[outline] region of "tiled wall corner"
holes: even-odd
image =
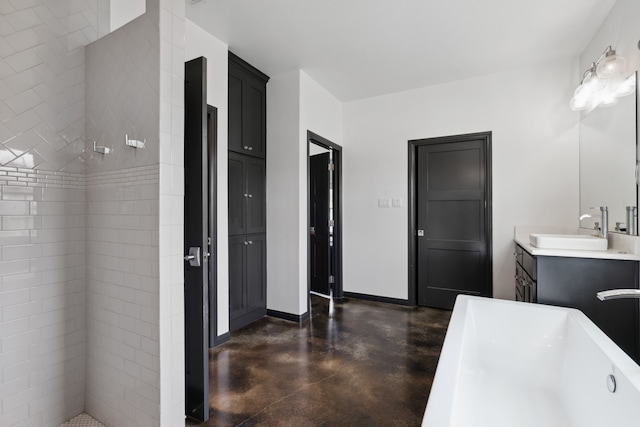
[[[152,9],[145,14],[92,44],[86,48],[86,106],[85,110],[86,132],[87,169],[88,173],[129,168],[158,163],[159,84],[159,49],[157,12]],[[125,145],[125,135],[132,139],[146,141],[145,148],[137,148]],[[110,154],[101,154],[93,151],[93,141],[98,145],[110,148]]]
[[[120,426],[158,426],[160,422],[160,330],[159,197],[161,181],[159,163],[160,46],[158,0],[148,0],[145,14],[86,47],[87,88],[86,125],[88,140],[112,149],[112,153],[87,156],[87,362],[86,411],[107,425]],[[125,133],[131,138],[146,141],[145,148],[126,147],[124,141]]]
[[[160,0],[160,118],[160,263],[162,267],[160,273],[160,309],[161,425],[169,427],[184,424],[185,413],[184,362],[184,272],[183,250],[184,204],[184,160],[183,156],[184,136],[184,75],[185,5],[184,1]]]
[[[56,426],[84,410],[85,359],[85,270],[84,263],[85,241],[85,195],[83,174],[0,167],[0,278],[0,426]]]

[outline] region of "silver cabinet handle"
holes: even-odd
[[[248,241],[248,244],[251,245],[254,243],[252,241]]]
[[[246,241],[243,242],[244,245],[248,245],[249,243]]]
[[[249,146],[245,146],[247,145],[243,146],[243,149],[250,151],[252,151],[253,147]]]
[[[187,261],[189,261],[195,259],[195,256],[193,255],[186,255],[185,257],[184,255],[184,260]]]
[[[244,196],[246,198],[252,198],[252,195],[247,193],[245,193]]]

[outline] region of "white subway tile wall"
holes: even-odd
[[[0,166],[56,171],[83,172],[84,128],[84,46],[97,38],[97,4],[90,0],[78,0],[63,2],[56,0],[1,0],[0,5],[0,110]]]
[[[134,427],[160,425],[160,342],[159,287],[160,277],[159,254],[159,80],[160,58],[159,9],[158,0],[147,0],[146,14],[86,47],[86,138],[113,150],[108,154],[90,153],[87,160],[87,353],[86,412],[107,425]],[[146,140],[145,148],[125,147],[125,134],[134,139]]]
[[[85,174],[4,167],[0,168],[0,425],[5,426],[56,426],[83,411],[85,386]]]
[[[87,373],[86,400],[87,412],[107,425],[122,426],[159,426],[159,362],[158,233],[158,164],[121,170],[86,174],[87,262]]]
[[[183,136],[184,2],[180,0],[146,0],[146,14],[85,48],[97,36],[96,8],[106,5],[103,0],[0,0],[0,324],[0,425],[57,425],[85,410],[109,426],[176,426],[184,422],[184,349],[182,277]],[[147,142],[144,150],[124,146],[124,135]],[[113,150],[107,155],[93,153],[93,141]]]
[[[160,331],[161,425],[166,426],[184,425],[185,403],[184,362],[184,263],[183,258],[184,242],[183,237],[184,213],[184,73],[185,51],[185,2],[177,0],[161,0],[160,5],[160,163],[160,209],[159,213],[160,263]]]

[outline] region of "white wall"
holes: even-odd
[[[188,19],[185,23],[185,62],[201,56],[207,57],[207,102],[218,109],[217,156],[217,234],[216,238],[217,280],[217,299],[218,303],[217,312],[217,334],[221,335],[229,331],[228,261],[228,145],[228,46],[211,35]]]
[[[307,287],[307,130],[311,131],[338,144],[342,141],[342,103],[301,70],[297,70],[271,77],[267,86],[267,293],[267,309],[298,315],[306,313],[308,296]]]
[[[300,192],[299,205],[299,260],[300,306],[306,310],[307,297],[308,243],[309,236],[307,219],[308,215],[308,187],[307,182],[308,178],[307,163],[307,131],[311,131],[337,144],[342,146],[342,126],[343,104],[303,71],[300,71],[300,116],[299,137],[300,145],[299,160],[300,164],[299,183]]]
[[[344,107],[344,264],[344,290],[354,292],[403,299],[407,299],[408,263],[408,215],[407,211],[408,173],[408,140],[492,130],[493,216],[493,269],[495,297],[513,299],[514,289],[513,227],[520,225],[545,225],[576,226],[578,211],[578,150],[577,115],[569,110],[568,101],[577,82],[577,60],[568,60],[554,63],[368,99],[346,103]],[[402,198],[402,208],[377,209],[377,198]]]
[[[300,120],[300,72],[296,70],[291,72],[271,77],[267,85],[267,214],[267,309],[298,315],[306,313],[306,300],[302,304],[306,291],[306,281],[300,281],[304,274],[300,260],[303,249],[299,233],[301,228],[300,195],[300,162],[301,148],[299,124]],[[305,291],[301,292],[303,284]]]
[[[618,0],[603,23],[594,36],[588,45],[580,56],[580,70],[579,77],[581,77],[583,71],[589,68],[590,63],[597,59],[607,46],[611,45],[618,53],[627,59],[627,75],[640,68],[640,51],[638,48],[638,43],[640,39],[637,22],[640,15],[640,3],[636,0]]]

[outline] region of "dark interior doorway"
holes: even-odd
[[[340,298],[343,296],[342,279],[342,253],[341,166],[342,148],[338,145],[308,130],[308,232],[308,291],[321,296]]]
[[[462,294],[492,297],[492,239],[491,190],[491,132],[480,133],[409,141],[409,193],[410,273],[409,294],[414,304],[439,308],[452,309],[457,295]]]

